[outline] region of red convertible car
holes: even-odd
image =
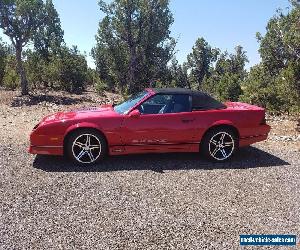
[[[223,104],[204,93],[187,89],[171,88],[169,89],[146,89],[120,104],[115,106],[108,105],[90,109],[67,112],[60,112],[46,117],[38,124],[34,128],[30,136],[30,154],[67,155],[76,162],[88,164],[97,162],[107,155],[116,155],[137,153],[192,152],[201,152],[213,161],[224,161],[229,159],[239,147],[247,146],[253,143],[266,139],[270,130],[270,126],[266,124],[264,109],[256,106],[237,102],[228,102]]]

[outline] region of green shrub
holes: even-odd
[[[108,88],[106,84],[101,81],[100,81],[95,84],[95,88],[98,94],[99,93],[100,95],[104,94],[102,93],[108,89]]]
[[[15,69],[7,67],[5,71],[5,74],[3,80],[3,84],[4,88],[10,90],[14,90],[18,88],[20,84],[20,79],[18,75],[15,70]]]
[[[70,92],[80,92],[84,90],[84,87],[88,79],[88,75],[87,71],[88,69],[86,60],[84,56],[80,54],[76,47],[71,48],[73,49],[64,48],[62,51],[60,56],[55,58],[56,59],[54,62],[58,68],[58,73],[60,85],[61,89]]]
[[[222,100],[223,101],[238,101],[239,97],[241,93],[241,89],[239,76],[234,74],[226,73],[220,77],[218,85],[216,87],[216,92],[218,99]]]
[[[87,64],[86,60],[84,56],[80,54],[76,47],[71,48],[61,47],[59,52],[55,55],[49,55],[47,60],[40,56],[37,52],[27,51],[26,69],[31,88],[49,88],[57,90],[64,90],[70,92],[81,92],[89,81],[89,77]]]
[[[1,37],[0,40],[0,87],[3,83],[3,81],[6,65],[7,50],[5,46],[1,41]]]
[[[4,72],[3,83],[4,88],[10,90],[14,90],[19,87],[20,83],[20,79],[19,76],[16,71],[16,61],[15,56],[9,55],[6,59],[6,64]]]
[[[299,112],[300,108],[300,100],[299,91],[296,89],[299,83],[299,79],[298,81],[300,70],[294,65],[290,64],[277,75],[273,75],[261,64],[255,66],[251,68],[249,75],[246,79],[242,86],[243,93],[240,97],[241,101],[247,102],[261,106],[266,107],[270,112],[275,113],[295,113]]]

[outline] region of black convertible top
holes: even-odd
[[[179,94],[186,94],[191,96],[192,98],[192,110],[203,110],[218,109],[222,109],[226,108],[226,106],[212,97],[206,93],[199,91],[192,90],[183,88],[152,88],[153,91],[158,94],[172,94],[170,95]]]
[[[188,94],[192,95],[194,93],[201,93],[203,92],[195,91],[190,89],[182,88],[152,88],[152,89],[155,93],[170,94]]]

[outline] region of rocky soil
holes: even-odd
[[[107,92],[102,98],[91,92],[80,95],[67,95],[63,93],[37,93],[29,98],[17,97],[15,92],[0,91],[0,241],[0,249],[235,249],[239,248],[239,234],[295,234],[300,238],[300,136],[296,129],[297,125],[297,117],[269,117],[268,122],[273,128],[268,140],[243,149],[228,163],[210,163],[196,154],[174,154],[121,156],[108,158],[98,165],[91,167],[77,166],[60,157],[33,156],[27,153],[29,134],[32,128],[41,118],[49,113],[86,106],[96,106],[105,102],[117,102],[121,97]]]

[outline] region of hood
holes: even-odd
[[[115,114],[115,110],[114,112],[112,105],[103,105],[105,106],[95,107],[88,107],[70,111],[62,112],[58,112],[54,114],[45,117],[42,121],[44,123],[52,122],[56,121],[65,120],[85,118],[97,116],[107,116],[113,114]]]

